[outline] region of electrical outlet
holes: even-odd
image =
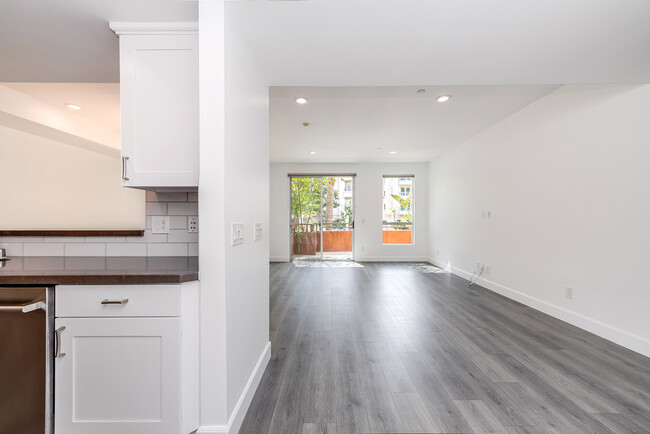
[[[436,257],[439,257],[439,251],[437,248],[436,253]]]
[[[191,233],[197,233],[198,231],[198,217],[196,216],[189,216],[187,217],[188,221],[188,232]]]
[[[262,239],[262,224],[260,223],[255,223],[254,228],[254,240],[257,241]]]
[[[364,252],[365,250],[365,246],[361,246],[361,251]]]
[[[490,272],[490,266],[488,265],[483,264],[484,269],[484,273],[487,274],[491,273]]]
[[[476,269],[480,271],[482,268],[482,264],[479,262],[477,262],[477,266],[476,266],[477,268]]]
[[[152,216],[152,234],[168,234],[169,232],[170,218],[167,216]]]
[[[574,288],[570,287],[566,287],[565,290],[565,298],[570,299],[568,300],[573,300],[574,294]]]
[[[233,222],[232,225],[232,246],[243,244],[244,240],[244,224],[240,222]]]

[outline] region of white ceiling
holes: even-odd
[[[119,83],[0,83],[0,85],[10,88],[58,109],[66,110],[67,115],[76,118],[82,118],[93,122],[103,127],[119,133],[120,129],[120,104]],[[74,104],[83,107],[80,111],[64,108],[66,103]]]
[[[650,81],[650,1],[636,0],[369,0],[316,0],[303,2],[233,2],[228,4],[228,22],[243,32],[253,48],[270,84],[278,86],[365,86],[512,84],[623,83]]]
[[[246,38],[271,86],[311,86],[303,89],[279,87],[271,89],[271,161],[426,161],[513,113],[560,84],[650,82],[650,1],[634,0],[312,0],[308,1],[231,1],[227,3],[227,23]],[[0,11],[0,82],[116,83],[118,79],[118,40],[108,27],[108,21],[197,21],[199,2],[188,0],[5,0]],[[85,109],[75,115],[114,131],[118,127],[118,86],[12,84],[12,88],[52,106],[75,100]],[[432,100],[439,93],[453,93],[453,100],[444,106]],[[293,99],[302,93],[312,100],[305,106],[297,106]],[[415,94],[420,87],[429,90],[424,96]],[[300,124],[305,120],[312,124],[306,128]]]
[[[118,55],[118,39],[108,27],[108,21],[196,21],[198,17],[198,1],[164,0],[4,0],[0,10],[0,81],[7,82],[119,82]]]
[[[352,86],[363,85],[540,84],[649,82],[650,75],[650,2],[641,0],[337,0],[314,0],[310,1],[233,1],[227,3],[228,23],[243,33],[254,49],[271,85],[341,85]],[[198,1],[172,0],[21,0],[3,1],[0,13],[0,82],[118,82],[118,40],[108,27],[108,21],[197,21]]]
[[[270,92],[270,158],[272,162],[402,162],[427,161],[470,138],[474,135],[557,88],[553,85],[513,85],[509,86],[431,86],[409,87],[271,87]],[[436,96],[451,94],[453,99],[445,103],[436,102]],[[294,101],[297,96],[306,96],[310,101],[301,106]],[[417,94],[417,89],[426,89],[425,94]],[[309,122],[310,126],[304,127],[302,122]],[[314,156],[309,151],[317,151]]]

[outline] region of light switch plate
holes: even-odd
[[[152,234],[168,234],[169,232],[170,219],[169,216],[152,216]]]
[[[255,241],[263,239],[262,238],[262,224],[260,223],[255,223],[254,228],[254,239]]]
[[[241,222],[233,222],[232,225],[232,246],[243,244],[244,240],[244,224]]]

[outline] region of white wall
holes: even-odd
[[[244,244],[226,247],[226,294],[228,393],[228,413],[232,413],[255,367],[269,342],[269,93],[266,80],[250,49],[238,34],[239,29],[230,23],[230,3],[226,3],[226,37],[225,41],[226,75],[225,101],[226,105],[225,196],[225,236],[231,236],[231,222],[244,222]],[[254,223],[262,223],[263,235],[261,240],[254,241]]]
[[[428,196],[428,163],[362,164],[291,164],[273,163],[271,168],[270,260],[279,262],[290,260],[290,215],[290,183],[287,173],[356,173],[354,192],[355,216],[354,255],[356,261],[425,261],[428,253]],[[414,244],[409,246],[399,245],[382,245],[382,202],[383,176],[391,174],[414,174]]]
[[[200,3],[199,22],[200,68],[200,145],[199,214],[201,225],[199,236],[199,259],[201,287],[201,433],[237,432],[270,354],[269,333],[269,295],[268,216],[269,212],[268,101],[268,87],[249,49],[237,34],[238,29],[228,24],[229,6],[220,1]],[[242,245],[230,246],[231,222],[244,222],[246,239]],[[262,223],[264,233],[261,241],[253,241],[253,223]]]
[[[145,191],[121,188],[119,152],[116,156],[109,156],[0,125],[0,195],[2,206],[0,214],[0,229],[145,229]]]
[[[642,353],[650,356],[650,282],[648,275],[650,236],[650,168],[650,85],[563,86],[433,161],[430,167],[431,198],[430,207],[432,225],[430,255],[437,264],[448,266],[457,274],[467,277],[480,261],[491,268],[481,283],[491,289]],[[566,286],[574,287],[574,300],[565,299]],[[482,219],[482,211],[491,211],[491,219]]]

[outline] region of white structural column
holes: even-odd
[[[201,227],[199,238],[199,262],[201,286],[200,298],[201,398],[201,427],[211,427],[203,432],[224,432],[227,424],[226,329],[225,251],[226,245],[224,229],[225,225],[223,208],[225,197],[225,69],[224,1],[201,1],[199,7],[199,39],[200,145],[199,216]]]
[[[199,14],[200,158],[199,195],[199,213],[201,224],[199,246],[201,282],[201,429],[201,433],[237,433],[270,357],[269,328],[269,246],[268,237],[269,215],[269,122],[268,85],[253,52],[239,33],[240,29],[229,19],[232,9],[222,1],[201,1]],[[233,247],[229,242],[231,222],[243,223],[244,242]],[[254,240],[252,231],[255,224],[262,225],[262,238]]]

